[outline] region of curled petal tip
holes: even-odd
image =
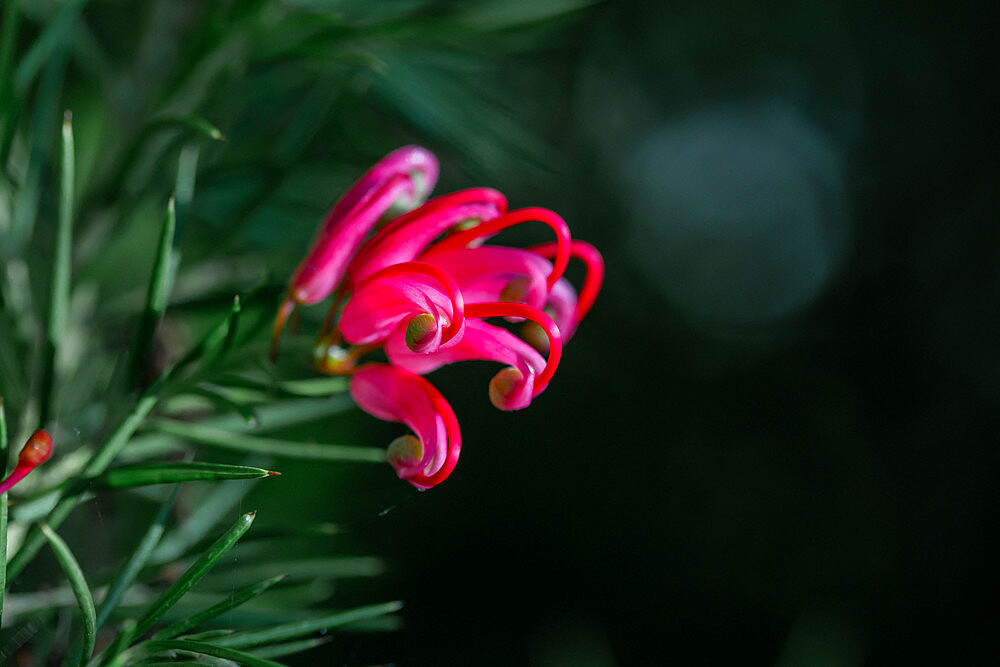
[[[523,373],[516,368],[510,367],[502,370],[493,377],[489,385],[489,394],[490,400],[494,406],[501,410],[514,410],[526,407],[531,401],[533,387],[529,385]]]
[[[405,335],[406,344],[409,349],[418,353],[424,353],[432,351],[438,347],[440,342],[440,328],[435,317],[427,312],[413,317],[406,326]]]
[[[392,441],[387,449],[387,459],[402,479],[419,472],[424,455],[424,446],[420,439],[413,435],[403,435]]]

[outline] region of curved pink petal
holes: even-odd
[[[540,308],[544,306],[548,292],[547,279],[552,269],[551,263],[538,254],[521,249],[495,246],[482,246],[474,248],[458,248],[429,251],[422,256],[421,260],[440,267],[452,275],[462,292],[466,303],[491,303],[499,301],[513,301],[525,303]]]
[[[485,323],[480,320],[468,319],[463,337],[456,345],[427,354],[414,353],[407,345],[401,327],[387,340],[385,350],[391,363],[417,374],[426,374],[444,365],[467,360],[484,360],[495,361],[511,366],[496,376],[490,384],[490,397],[495,406],[506,411],[526,408],[535,393],[535,379],[546,367],[546,360],[530,345],[504,329]]]
[[[562,335],[564,341],[568,341],[573,335],[578,324],[577,313],[578,296],[575,290],[565,278],[561,278],[552,288],[546,301],[544,309],[552,318]]]
[[[438,167],[435,157],[423,148],[408,146],[395,150],[377,163],[342,197],[328,214],[315,239],[311,250],[293,274],[290,287],[290,297],[299,304],[312,304],[324,300],[339,284],[349,263],[369,232],[390,209],[397,206],[408,208],[418,205],[436,182]]]
[[[506,198],[498,191],[488,188],[473,188],[435,198],[416,209],[391,221],[374,235],[359,252],[347,273],[351,284],[357,284],[384,267],[400,262],[414,260],[438,236],[456,225],[469,220],[487,220],[495,218],[507,210]]]
[[[435,244],[430,251],[450,249],[480,245],[485,240],[505,229],[531,221],[540,221],[550,227],[557,236],[557,249],[553,262],[553,269],[546,280],[550,288],[563,275],[569,259],[571,250],[571,236],[567,225],[562,217],[550,210],[537,207],[530,207],[506,212],[500,216],[484,222],[476,227],[454,233]]]
[[[582,260],[586,269],[586,274],[577,300],[574,292],[575,309],[573,329],[586,316],[595,301],[603,283],[605,270],[603,258],[598,250],[591,244],[577,240],[572,240],[570,248],[570,256]],[[528,248],[530,251],[550,259],[556,256],[559,251],[558,243],[547,243]],[[564,334],[568,338],[572,331],[568,333],[564,330]],[[568,294],[564,289],[563,299]]]
[[[383,364],[369,364],[358,369],[352,376],[350,390],[352,397],[363,410],[380,419],[407,424],[419,441],[419,447],[390,453],[390,461],[400,478],[405,478],[419,488],[429,488],[444,480],[454,468],[460,454],[461,436],[453,411],[437,390],[425,379],[400,368]]]
[[[369,344],[385,340],[405,319],[407,343],[418,352],[431,352],[443,345],[456,343],[461,337],[465,325],[463,295],[452,277],[440,268],[421,262],[405,262],[382,269],[360,285],[345,306],[338,326],[348,342],[359,345]]]

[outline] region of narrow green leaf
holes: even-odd
[[[167,518],[176,496],[179,487],[175,487],[168,498],[161,506],[156,516],[139,543],[113,580],[97,611],[97,629],[101,628],[120,601],[121,597],[134,581],[163,535]]]
[[[0,124],[4,124],[4,132],[8,122],[13,124],[15,119],[11,116],[8,121],[8,113],[13,101],[13,82],[11,74],[11,69],[19,24],[20,14],[18,0],[7,0],[4,3],[2,21],[0,25]],[[0,164],[6,166],[6,154],[3,154]]]
[[[257,390],[266,394],[295,397],[327,397],[337,393],[346,392],[349,386],[348,378],[341,377],[324,377],[312,379],[281,381],[273,380],[263,381],[237,375],[228,375],[218,379],[218,383],[227,387],[233,387]]]
[[[293,426],[316,421],[357,408],[350,395],[340,394],[327,399],[306,399],[279,401],[262,405],[255,409],[255,413],[259,420],[259,426],[255,428],[247,424],[239,415],[227,414],[204,418],[199,424],[221,430],[243,432],[266,433]],[[163,433],[149,432],[136,437],[122,456],[123,460],[138,461],[158,457],[185,448],[184,441],[177,437]]]
[[[79,476],[83,479],[95,477],[103,472],[126,444],[139,426],[156,404],[158,397],[152,387],[138,401],[136,405],[92,457]],[[8,563],[8,574],[12,577],[17,576],[36,554],[44,541],[44,537],[36,524],[26,535],[21,547]],[[45,518],[49,526],[57,528],[76,506],[85,491],[80,485],[75,485],[63,492],[59,500]]]
[[[236,633],[216,641],[216,645],[240,648],[252,647],[299,637],[316,631],[325,630],[355,621],[397,612],[402,608],[402,603],[398,601],[371,605],[303,621],[285,624],[263,629]]]
[[[176,225],[175,197],[171,196],[168,203],[162,226],[147,293],[146,302],[141,318],[135,342],[131,354],[129,378],[133,384],[137,384],[140,380],[154,341],[156,329],[165,312],[171,286],[173,281],[174,263],[173,243]]]
[[[46,524],[42,522],[40,529],[49,542],[61,567],[65,573],[79,605],[83,621],[83,650],[81,656],[80,664],[86,664],[93,652],[96,636],[96,612],[94,602],[90,591],[80,567],[66,543]]]
[[[210,630],[198,633],[188,634],[182,636],[181,638],[186,640],[207,642],[216,639],[233,634],[236,631],[232,629],[219,629],[215,630]],[[165,639],[171,637],[154,637],[153,639]]]
[[[210,586],[223,589],[246,584],[276,571],[286,573],[290,581],[342,578],[375,577],[383,574],[386,568],[384,562],[379,558],[371,556],[340,556],[331,557],[306,558],[295,560],[283,560],[275,562],[262,562],[245,564],[234,570],[225,569],[214,573],[205,579],[203,586]]]
[[[241,433],[226,431],[201,425],[168,420],[152,420],[149,426],[158,432],[176,436],[204,446],[222,449],[266,454],[279,457],[320,461],[356,462],[363,463],[385,463],[385,451],[380,448],[295,442],[271,438],[255,437]]]
[[[67,43],[69,30],[87,0],[71,0],[64,4],[53,20],[49,22],[39,37],[25,55],[20,60],[14,76],[16,86],[18,90],[24,90],[35,76],[41,66]]]
[[[259,425],[259,420],[253,408],[232,398],[236,392],[219,388],[208,383],[202,383],[185,391],[189,393],[204,397],[213,403],[223,411],[231,411],[240,415],[249,426],[255,427]]]
[[[151,639],[156,640],[173,638],[199,626],[203,623],[247,602],[259,596],[284,579],[286,575],[282,574],[243,589],[215,605],[184,620],[166,627],[154,635]]]
[[[6,585],[7,524],[8,520],[7,494],[0,495],[0,622],[2,622],[2,616]],[[5,478],[7,473],[9,463],[8,440],[5,409],[3,397],[0,397],[0,478]]]
[[[276,472],[254,467],[225,464],[198,462],[165,462],[159,463],[129,466],[109,470],[93,481],[95,485],[111,488],[119,488],[194,481],[254,479],[281,474]]]
[[[200,500],[194,511],[172,531],[166,535],[151,556],[151,563],[161,564],[177,559],[186,553],[192,546],[201,542],[208,533],[241,502],[249,490],[255,485],[256,480],[245,483],[223,484],[215,486],[208,496]]]
[[[165,384],[169,383],[184,366],[185,359],[192,361],[200,357],[203,351],[221,343],[233,322],[235,313],[239,311],[238,298],[229,316],[211,332],[183,359],[167,371],[141,395],[131,411],[93,455],[78,477],[83,480],[91,479],[103,473],[130,440],[132,436],[159,401],[159,393]],[[37,553],[45,539],[36,524],[28,532],[21,546],[8,563],[8,576],[16,577]],[[76,506],[85,491],[85,485],[76,484],[63,491],[59,500],[46,517],[46,521],[52,528],[57,528]]]
[[[144,657],[149,657],[170,651],[183,651],[230,660],[246,667],[283,667],[279,663],[216,644],[211,644],[181,639],[171,639],[146,642],[134,648],[130,653],[129,658],[133,660]]]
[[[251,526],[256,513],[251,512],[244,515],[197,559],[157,600],[152,603],[137,623],[136,636],[140,636],[150,629],[162,615],[202,578],[229,550]]]
[[[60,92],[62,86],[67,58],[64,45],[59,45],[47,63],[36,93],[32,122],[32,137],[28,169],[15,201],[10,235],[13,249],[22,250],[32,234],[36,221],[41,194],[42,178],[49,158],[53,137],[53,129],[57,122]]]
[[[149,122],[144,131],[152,134],[167,129],[188,129],[203,134],[209,138],[219,141],[224,141],[225,137],[219,129],[207,120],[203,118],[195,116],[170,116],[156,119]]]
[[[127,619],[123,624],[121,631],[116,635],[112,642],[102,653],[98,659],[94,661],[100,666],[112,664],[119,655],[128,648],[135,636],[136,623],[135,619]]]
[[[58,352],[66,327],[69,312],[72,235],[72,219],[75,169],[74,144],[71,112],[65,111],[62,127],[62,149],[60,198],[58,212],[58,224],[51,266],[50,293],[40,405],[40,429],[46,425],[51,411],[55,381],[55,365]]]
[[[12,73],[13,54],[16,47],[20,15],[19,0],[6,0],[3,4],[3,14],[0,20],[0,165],[6,167],[16,125],[19,105],[17,97],[14,92],[14,85]]]
[[[296,641],[272,645],[256,649],[248,653],[259,658],[275,658],[300,653],[319,646],[323,645],[332,641],[332,637],[320,637],[309,639]]]
[[[239,296],[235,294],[230,311],[227,317],[208,333],[205,337],[177,362],[171,375],[175,375],[188,366],[198,361],[210,362],[219,358],[226,352],[238,327],[239,317],[241,308]]]
[[[194,194],[200,148],[197,144],[189,143],[182,148],[178,158],[178,165],[175,183],[175,189],[177,204],[177,223],[174,247],[178,248],[180,239],[187,217]]]

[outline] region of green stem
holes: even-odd
[[[72,217],[75,170],[74,144],[71,112],[65,111],[62,129],[61,183],[57,230],[52,265],[48,319],[47,323],[42,387],[41,391],[39,428],[44,428],[50,417],[55,383],[55,367],[58,350],[66,329],[69,307],[72,236]]]
[[[7,522],[8,517],[7,500],[6,492],[0,498],[0,623],[2,623],[2,615],[6,585]],[[8,466],[8,447],[6,421],[4,402],[0,396],[0,478],[6,477]]]

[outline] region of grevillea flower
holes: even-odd
[[[438,169],[437,159],[422,147],[408,146],[394,151],[381,160],[356,182],[328,213],[309,252],[293,274],[286,299],[282,305],[275,323],[274,339],[275,345],[285,323],[297,304],[309,305],[326,299],[341,281],[348,265],[367,235],[384,215],[392,211],[408,210],[419,205],[436,184]]]
[[[389,208],[408,207],[427,194],[437,175],[435,159],[425,150],[412,146],[389,154],[359,181],[330,212],[310,253],[296,272],[276,320],[274,342],[295,305],[315,303],[334,293],[334,301],[316,347],[316,367],[325,373],[351,375],[351,394],[362,409],[381,419],[405,423],[413,432],[392,442],[387,457],[399,475],[419,488],[431,488],[449,475],[457,462],[461,442],[457,419],[442,395],[422,376],[442,366],[464,360],[491,360],[505,365],[488,384],[490,401],[501,410],[523,409],[549,385],[561,357],[562,348],[592,306],[603,280],[604,263],[594,247],[572,239],[565,221],[550,210],[532,207],[509,211],[503,194],[488,188],[474,188],[440,196],[394,218],[366,239]],[[552,230],[556,241],[525,249],[484,244],[489,239],[511,226],[540,221]],[[579,296],[563,275],[571,256],[584,262],[586,274]],[[525,340],[500,325],[486,322],[490,318],[523,323]],[[383,349],[390,363],[361,363],[366,354]]]
[[[29,438],[26,444],[19,453],[17,464],[9,476],[0,483],[0,494],[5,493],[23,479],[38,466],[48,461],[53,452],[53,440],[45,430],[37,430]]]

